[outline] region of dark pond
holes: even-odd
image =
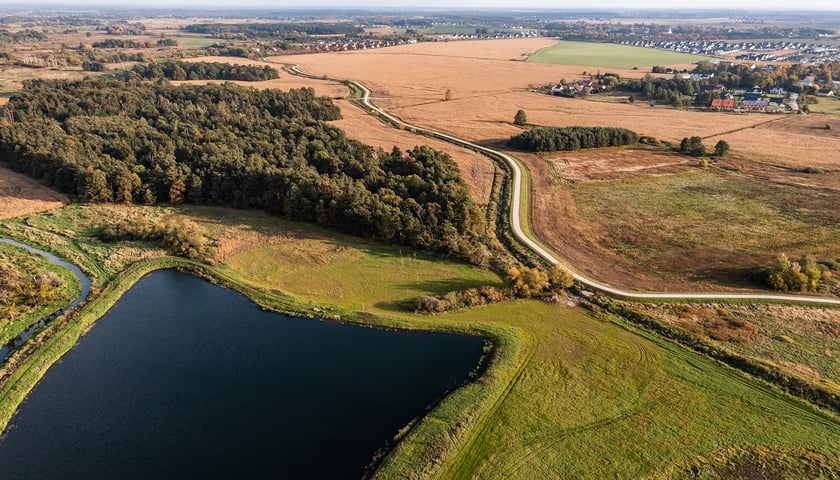
[[[479,362],[484,342],[479,338],[439,333],[382,330],[332,322],[290,317],[263,311],[242,295],[176,271],[157,271],[145,277],[114,306],[60,363],[52,367],[25,401],[0,443],[0,479],[255,478],[359,478],[372,457],[397,431],[445,393],[463,383]]]

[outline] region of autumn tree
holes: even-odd
[[[784,254],[780,254],[777,258],[775,264],[768,270],[767,281],[768,285],[777,290],[786,291],[812,291],[816,290],[822,277],[822,272],[813,256],[807,256],[803,258],[801,263],[792,261]]]
[[[556,264],[549,270],[548,277],[550,288],[555,291],[561,291],[569,289],[574,284],[574,278],[571,273],[559,264]]]
[[[512,291],[515,296],[522,298],[528,298],[537,296],[544,292],[549,285],[549,279],[546,273],[537,268],[519,267],[512,267],[507,271],[507,275],[505,279],[505,286]]]
[[[82,179],[82,185],[80,193],[83,198],[87,201],[96,202],[108,202],[112,200],[111,192],[108,184],[107,175],[101,170],[89,167],[85,175]]]

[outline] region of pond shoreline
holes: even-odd
[[[101,292],[88,298],[83,308],[73,310],[58,316],[58,321],[48,323],[36,338],[14,352],[0,370],[0,432],[5,431],[16,411],[49,368],[61,359],[96,322],[138,281],[148,273],[163,269],[173,269],[188,273],[239,292],[264,309],[299,317],[317,318],[322,321],[354,324],[373,328],[391,330],[419,330],[452,333],[482,338],[485,343],[485,351],[466,380],[430,403],[423,413],[404,426],[379,450],[365,469],[365,477],[375,476],[383,464],[402,443],[419,435],[423,438],[423,433],[415,434],[419,427],[422,432],[426,428],[425,419],[445,405],[465,395],[474,396],[475,392],[467,394],[465,390],[476,384],[486,384],[482,379],[491,375],[501,356],[506,357],[511,353],[499,351],[500,332],[453,324],[431,326],[394,318],[376,317],[363,313],[337,308],[317,309],[292,297],[255,288],[229,276],[223,269],[178,257],[164,257],[143,261],[133,265],[109,280]]]

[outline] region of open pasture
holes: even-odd
[[[664,66],[677,66],[681,68],[686,65],[709,59],[709,57],[657,49],[607,43],[567,41],[562,41],[554,45],[540,50],[528,59],[529,62],[597,67],[630,69],[634,68],[647,69],[655,65]]]
[[[725,284],[750,286],[745,280],[751,271],[769,265],[778,254],[785,253],[795,259],[810,253],[822,261],[840,258],[840,199],[840,191],[829,192],[789,185],[769,184],[731,172],[710,171],[683,175],[573,186],[571,190],[581,218],[594,220],[601,228],[596,237],[601,246],[643,271],[653,272],[664,279],[711,281]]]

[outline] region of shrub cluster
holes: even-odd
[[[780,254],[777,258],[775,264],[764,270],[763,276],[767,285],[777,290],[784,291],[817,291],[822,281],[830,281],[833,277],[829,264],[818,264],[813,256],[804,256],[800,262],[793,262],[784,254]]]
[[[516,298],[530,298],[548,294],[556,294],[568,289],[573,285],[573,276],[561,267],[555,265],[547,273],[539,268],[517,267],[511,267],[506,274],[504,289],[491,286],[484,286],[478,289],[474,288],[463,291],[450,292],[441,296],[420,296],[415,303],[415,312],[430,313],[438,313],[495,303]]]
[[[214,251],[202,227],[192,221],[182,217],[171,215],[161,219],[145,222],[137,222],[131,219],[105,227],[98,237],[109,242],[124,240],[138,240],[156,242],[171,255],[204,261],[211,261],[214,255]]]
[[[527,151],[540,152],[563,151],[573,151],[581,149],[635,144],[639,138],[638,134],[627,129],[612,127],[582,127],[576,126],[559,128],[551,127],[537,127],[510,138],[509,143],[512,147]]]
[[[415,311],[425,313],[436,313],[496,303],[512,298],[510,290],[497,288],[492,286],[485,286],[478,288],[473,288],[462,291],[450,292],[441,296],[422,296],[417,299],[415,303]]]
[[[61,299],[64,281],[61,277],[53,272],[45,272],[32,260],[25,257],[14,261],[9,257],[0,252],[0,320],[7,319],[14,319],[17,315],[25,313],[31,309]]]
[[[697,136],[691,137],[684,137],[680,144],[679,151],[684,154],[697,157],[706,156],[707,152],[706,148],[703,143],[701,137]]]

